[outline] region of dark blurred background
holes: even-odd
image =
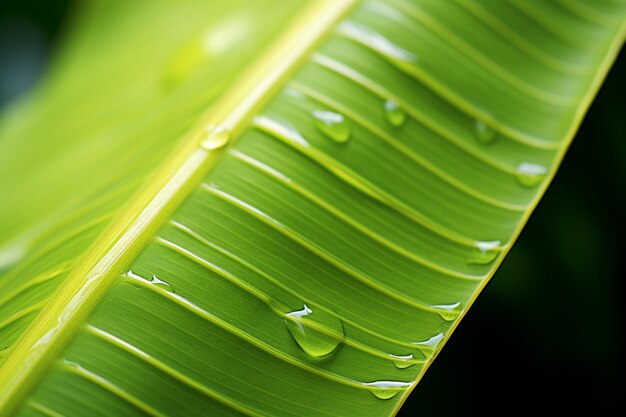
[[[590,110],[554,181],[501,268],[483,292],[398,415],[402,417],[427,415],[448,416],[521,413],[562,415],[590,410],[594,416],[608,415],[613,410],[623,409],[625,360],[624,285],[622,277],[625,264],[621,245],[624,237],[624,213],[626,175],[626,58],[622,53]],[[69,0],[26,0],[0,3],[0,109],[31,87],[45,69],[50,55],[59,41],[72,6]]]

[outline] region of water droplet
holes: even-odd
[[[283,91],[284,94],[289,97],[300,100],[306,100],[306,96],[299,91],[291,87],[286,87]]]
[[[460,314],[462,310],[460,302],[455,303],[447,305],[432,305],[431,307],[436,310],[437,314],[445,321],[451,321],[456,319]]]
[[[289,141],[304,147],[309,147],[311,146],[295,127],[283,121],[271,118],[265,115],[258,115],[253,118],[253,122],[255,127],[269,134]]]
[[[350,138],[350,129],[344,116],[335,112],[319,110],[312,111],[312,113],[316,126],[324,133],[333,140],[339,143],[346,143]]]
[[[394,126],[400,127],[405,123],[407,115],[401,107],[394,100],[388,100],[383,103],[383,108],[385,117],[388,122]]]
[[[229,142],[231,138],[231,134],[229,130],[223,127],[217,126],[209,126],[203,134],[202,132],[201,147],[208,150],[215,150],[223,147]]]
[[[442,341],[444,337],[443,333],[438,333],[438,334],[424,341],[418,342],[413,342],[423,354],[427,356],[427,357],[431,355]]]
[[[391,61],[398,63],[412,63],[417,61],[416,55],[404,49],[377,32],[352,22],[344,22],[339,28],[339,33],[344,36],[357,42],[375,51]]]
[[[169,283],[161,279],[160,279],[155,275],[153,275],[149,282],[153,285],[166,291],[171,292],[175,292],[172,287]]]
[[[342,321],[334,316],[321,310],[314,311],[305,304],[302,309],[286,314],[285,321],[287,328],[294,339],[304,352],[313,357],[317,358],[326,356],[335,351],[344,338],[344,333]]]
[[[405,369],[412,366],[416,364],[415,357],[411,354],[407,354],[409,355],[391,355],[394,359],[394,364],[397,368],[401,369]]]
[[[385,400],[390,399],[394,397],[400,392],[404,390],[412,384],[408,382],[394,381],[377,381],[373,382],[365,383],[362,384],[371,388],[371,393],[378,398]]]
[[[481,120],[476,120],[475,125],[475,131],[478,141],[485,144],[490,143],[494,141],[496,137],[496,133],[494,129],[489,126]]]
[[[547,173],[547,169],[545,166],[533,163],[523,162],[518,165],[517,169],[518,171],[517,178],[520,184],[527,187],[532,187],[540,183],[545,177]]]
[[[471,264],[479,264],[483,265],[488,264],[494,261],[501,251],[499,247],[501,243],[500,241],[478,241],[474,243],[477,250],[472,255],[467,258],[467,262]]]

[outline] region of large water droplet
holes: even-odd
[[[467,259],[467,262],[471,264],[482,264],[482,265],[491,263],[497,257],[500,252],[500,248],[499,247],[501,243],[500,241],[476,241],[475,244],[477,251],[473,252]]]
[[[288,313],[285,318],[285,323],[290,333],[298,345],[309,355],[317,358],[326,356],[335,351],[344,338],[344,333],[342,321],[334,316],[321,310],[314,311],[305,304],[302,309]]]
[[[153,275],[149,282],[153,285],[166,291],[174,293],[175,292],[172,286],[167,282],[159,278],[155,275]]]
[[[202,133],[201,142],[201,147],[208,150],[213,150],[218,149],[224,146],[229,142],[231,138],[231,134],[229,130],[223,127],[217,126],[209,126],[206,131]]]
[[[431,355],[439,345],[444,338],[443,332],[436,335],[424,341],[418,342],[413,342],[423,354],[427,356],[427,357]]]
[[[394,126],[401,126],[405,123],[407,116],[403,109],[393,100],[388,100],[383,103],[383,108],[385,117],[388,122]]]
[[[524,186],[528,187],[532,187],[540,183],[545,177],[547,173],[547,169],[545,166],[533,163],[523,162],[518,165],[517,181]]]
[[[312,115],[316,126],[331,139],[339,143],[346,143],[350,138],[350,128],[344,116],[335,112],[319,110],[312,111]]]
[[[490,143],[494,141],[496,137],[496,133],[494,129],[487,125],[484,121],[480,120],[476,120],[475,125],[475,133],[478,140],[482,143]]]
[[[375,396],[380,399],[386,400],[395,397],[399,392],[403,391],[412,384],[408,382],[394,381],[373,381],[375,382],[363,383],[363,385],[370,387],[370,392]]]
[[[460,314],[462,310],[460,302],[455,303],[447,305],[435,305],[431,306],[443,320],[447,321],[451,321],[456,319]]]
[[[409,355],[391,355],[394,359],[394,364],[397,368],[401,369],[405,369],[412,366],[416,364],[415,357],[411,354],[407,354]]]

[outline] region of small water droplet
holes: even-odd
[[[373,381],[375,382],[364,383],[362,384],[371,388],[370,392],[377,398],[385,400],[390,399],[396,396],[399,392],[403,391],[412,384],[408,382],[394,381]]]
[[[400,63],[413,63],[417,61],[417,57],[412,53],[397,45],[379,33],[360,25],[350,22],[344,22],[339,28],[339,33],[377,52],[393,62]]]
[[[335,112],[319,110],[316,110],[311,113],[315,121],[315,126],[333,140],[339,143],[346,143],[350,138],[350,128],[344,116]]]
[[[258,115],[253,118],[253,125],[262,131],[270,134],[279,138],[282,138],[303,147],[310,147],[310,145],[298,130],[293,126],[284,121],[272,118],[266,115]]]
[[[407,354],[409,355],[391,355],[394,359],[394,364],[397,368],[401,369],[405,369],[410,367],[416,364],[414,356],[411,354]]]
[[[487,125],[484,121],[480,120],[476,120],[475,125],[475,130],[476,136],[479,142],[487,144],[493,142],[496,137],[496,133],[494,129]]]
[[[438,333],[438,334],[424,341],[418,342],[413,342],[414,346],[415,344],[421,352],[428,357],[432,354],[444,338],[444,333]]]
[[[478,241],[474,243],[477,250],[473,253],[467,258],[467,262],[471,264],[479,264],[483,265],[491,263],[498,256],[501,251],[499,247],[501,243],[500,241]]]
[[[460,314],[462,310],[460,302],[455,303],[447,305],[432,305],[431,307],[436,310],[437,314],[445,321],[451,321],[456,319]]]
[[[219,126],[209,126],[206,131],[202,133],[201,143],[201,147],[207,150],[215,150],[223,147],[229,142],[231,138],[231,134],[229,130],[223,127]]]
[[[391,124],[398,127],[403,125],[405,123],[407,116],[403,109],[393,100],[388,100],[383,103],[383,108],[386,120]]]
[[[166,291],[171,292],[175,292],[172,287],[169,283],[159,278],[155,275],[153,275],[149,282],[153,285]]]
[[[306,96],[299,91],[295,89],[290,87],[286,87],[283,91],[284,94],[289,97],[299,100],[306,100]]]
[[[517,170],[517,178],[520,184],[527,187],[532,187],[540,183],[545,177],[547,173],[547,169],[545,166],[538,164],[526,162],[523,162],[518,165]]]
[[[334,316],[321,310],[314,311],[305,304],[301,310],[294,311],[286,314],[285,321],[287,328],[294,339],[304,352],[313,357],[318,358],[329,355],[335,351],[344,338],[344,333],[342,321]]]

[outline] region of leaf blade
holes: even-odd
[[[204,151],[189,145],[189,154],[198,156],[179,178],[164,187],[155,184],[152,193],[173,192],[190,177],[204,182],[188,199],[175,200],[169,212],[158,204],[146,208],[148,226],[157,217],[174,220],[142,231],[136,247],[144,250],[138,257],[126,253],[122,237],[113,253],[105,236],[103,253],[131,266],[132,273],[111,278],[111,287],[69,345],[59,361],[34,394],[35,405],[66,407],[49,396],[56,386],[79,386],[92,396],[150,415],[175,415],[189,403],[185,416],[201,412],[204,408],[251,415],[389,415],[402,403],[402,389],[414,386],[502,259],[501,249],[508,250],[549,182],[579,120],[623,39],[624,26],[594,30],[606,37],[601,53],[576,43],[595,71],[584,77],[576,72],[583,96],[570,100],[567,110],[544,107],[549,94],[521,94],[509,74],[498,81],[479,79],[481,88],[462,84],[487,67],[484,58],[461,61],[448,53],[463,42],[427,16],[462,12],[456,4],[393,1],[388,4],[368,1],[349,16],[349,25],[323,43],[311,61],[286,65],[285,72],[295,73],[288,89],[278,95],[274,87],[250,96],[234,94],[210,116],[227,122],[238,140],[218,152],[211,169],[199,170]],[[328,358],[312,359],[292,340],[285,322],[289,312],[310,310],[313,318],[325,314],[342,319],[345,333],[341,347]],[[391,12],[381,20],[380,7],[397,8],[427,23],[415,33],[389,23]],[[436,141],[429,150],[438,164],[428,165],[430,158],[409,133],[400,147],[393,139],[404,128],[416,133],[419,127]],[[416,55],[438,62],[465,63],[466,75],[454,68],[447,72],[413,62],[397,62]],[[391,99],[409,114],[399,126],[388,123],[382,105]],[[332,333],[325,323],[303,317],[299,323],[313,338]],[[494,146],[475,141],[477,125],[498,131]],[[535,21],[536,32],[548,32],[532,12],[512,15]],[[334,139],[336,126],[350,129],[349,141]],[[316,112],[332,115],[323,129],[314,122]],[[378,98],[377,115],[358,103]],[[464,173],[483,163],[483,175],[474,179]],[[452,164],[443,164],[450,145],[458,148]],[[572,43],[558,31],[551,31],[555,44]],[[519,168],[524,166],[527,189],[516,183]],[[507,114],[506,124],[496,120],[493,105]],[[157,379],[158,393],[141,385],[151,378]],[[538,127],[534,122],[551,114],[555,119]],[[438,36],[453,45],[436,49]],[[533,162],[514,160],[520,150]],[[187,159],[179,156],[170,166],[177,168]],[[131,215],[128,227],[141,227],[138,221]],[[77,413],[76,404],[69,402],[66,412]],[[137,360],[153,357],[152,368]],[[341,95],[352,82],[353,96]],[[260,114],[249,127],[247,120],[258,110]],[[47,310],[51,321],[62,311]],[[488,178],[493,171],[501,171],[496,181]],[[410,353],[415,361],[400,366]],[[540,130],[522,130],[524,122]],[[488,113],[475,104],[493,106]],[[230,111],[241,103],[242,114]],[[425,54],[419,40],[430,46]],[[512,96],[516,104],[502,103]],[[70,300],[56,301],[63,308]],[[545,13],[556,13],[550,4]],[[562,22],[573,20],[565,13]]]

